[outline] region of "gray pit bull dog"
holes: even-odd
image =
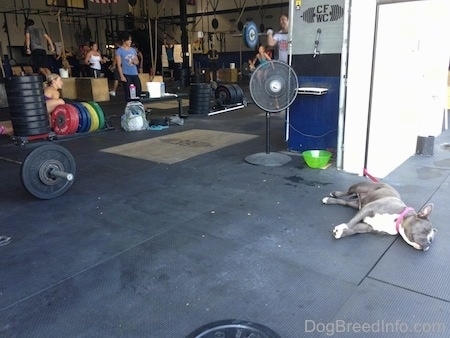
[[[415,249],[424,251],[428,250],[437,230],[432,225],[428,217],[431,213],[433,209],[433,204],[426,204],[417,214],[413,208],[407,207],[400,197],[400,195],[394,188],[387,184],[367,181],[355,184],[350,187],[347,192],[343,192],[337,191],[330,193],[330,197],[323,198],[322,202],[325,204],[337,204],[351,207],[359,210],[356,214],[350,221],[335,226],[333,230],[333,236],[337,239],[359,233],[365,233],[370,232],[394,235],[400,234],[405,241]]]

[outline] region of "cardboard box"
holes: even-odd
[[[110,100],[108,82],[107,78],[89,78],[75,78],[76,87],[77,95],[77,99],[81,101],[93,101],[97,102],[108,101]]]

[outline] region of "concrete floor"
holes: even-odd
[[[298,154],[288,153],[292,161],[280,167],[255,166],[244,162],[247,155],[265,151],[265,114],[255,105],[216,116],[189,116],[183,126],[175,125],[161,131],[124,132],[119,129],[119,118],[125,105],[119,96],[102,106],[114,130],[52,141],[70,150],[76,160],[77,172],[75,183],[63,196],[50,200],[40,200],[30,196],[21,185],[18,164],[0,161],[1,184],[0,235],[13,235],[13,242],[0,248],[0,335],[4,337],[181,337],[208,323],[225,319],[237,319],[265,325],[283,337],[341,336],[346,337],[389,337],[394,336],[449,337],[450,311],[449,229],[447,225],[450,175],[450,132],[446,131],[435,140],[433,156],[413,156],[383,180],[397,188],[408,205],[417,209],[431,201],[435,206],[431,219],[439,232],[429,252],[416,251],[397,236],[359,235],[336,241],[331,234],[332,227],[348,219],[354,211],[338,206],[324,206],[320,200],[331,191],[346,189],[350,184],[367,179],[336,170],[334,164],[325,170],[309,169]],[[193,129],[201,129],[249,134],[259,137],[172,164],[166,164],[100,152],[105,148]],[[0,155],[20,162],[40,141],[20,148],[3,136],[0,140]],[[271,150],[284,152],[286,145],[283,139],[285,121],[281,114],[273,114]],[[154,110],[152,116],[172,116],[177,109]],[[3,119],[7,118],[7,110],[1,109]]]

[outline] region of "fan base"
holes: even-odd
[[[263,166],[281,166],[291,161],[293,159],[289,156],[284,154],[271,152],[269,153],[258,153],[245,157],[245,161],[251,164]]]

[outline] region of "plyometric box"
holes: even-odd
[[[224,69],[219,69],[218,73],[218,77],[221,81],[230,83],[234,83],[238,81],[238,71],[236,68],[230,69],[232,68],[228,68]]]
[[[63,84],[63,86],[61,90],[61,97],[64,98],[74,100],[78,99],[77,98],[77,93],[75,81],[75,78],[62,78]]]
[[[77,99],[81,101],[90,101],[101,102],[110,100],[108,82],[107,78],[75,78],[76,89],[77,93]]]
[[[147,90],[145,89],[147,86],[147,82],[163,82],[163,78],[162,76],[154,75],[156,76],[151,76],[147,73],[140,73],[138,74],[140,79],[141,85],[142,90]]]

